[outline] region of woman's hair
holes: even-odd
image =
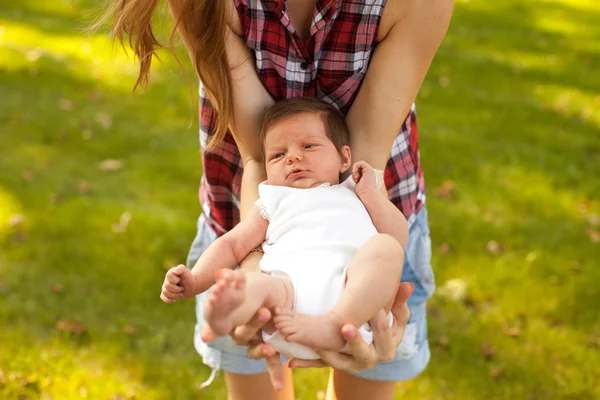
[[[340,112],[331,105],[322,100],[309,97],[297,97],[276,102],[272,107],[268,109],[263,119],[260,134],[261,147],[264,155],[264,146],[266,135],[273,127],[284,119],[291,116],[301,114],[309,114],[318,115],[321,119],[324,125],[327,136],[333,143],[340,154],[343,146],[350,145],[350,139],[349,130],[344,118]]]
[[[226,135],[229,126],[233,121],[233,106],[230,79],[230,72],[225,50],[225,45],[227,25],[225,17],[226,0],[181,0],[182,9],[171,34],[170,48],[179,25],[189,36],[187,43],[195,69],[207,92],[208,96],[217,115],[213,136],[207,147],[209,149],[218,145]],[[139,61],[140,67],[139,75],[134,86],[134,90],[139,87],[143,88],[147,86],[151,63],[156,51],[164,47],[157,39],[152,28],[152,19],[161,0],[112,0],[111,6],[104,16],[93,28],[96,28],[104,24],[107,20],[114,19],[112,34],[123,46],[127,35],[129,44]]]

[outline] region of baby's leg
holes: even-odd
[[[253,273],[245,274],[241,271],[223,269],[219,274],[216,285],[209,296],[205,304],[205,318],[210,329],[217,337],[229,334],[233,328],[246,323],[252,318],[260,307],[274,308],[279,307],[291,307],[293,300],[293,286],[289,280],[275,277],[262,273]],[[207,336],[211,336],[209,331]]]
[[[359,327],[375,316],[378,311],[385,308],[396,293],[399,285],[404,259],[404,252],[398,241],[391,236],[383,234],[379,234],[369,240],[356,254],[348,270],[346,285],[341,299],[328,313],[318,316],[295,313],[288,309],[283,310],[278,307],[274,321],[277,328],[289,341],[301,343],[313,348],[318,348],[338,350],[345,346],[345,341],[341,334],[341,327],[346,324],[352,324]]]

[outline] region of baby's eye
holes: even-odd
[[[284,153],[278,153],[274,154],[271,158],[272,160],[283,157],[284,155]]]
[[[314,144],[309,144],[304,147],[307,149],[308,149],[316,147],[316,145]]]

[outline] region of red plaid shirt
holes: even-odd
[[[304,96],[318,97],[332,104],[345,114],[349,111],[364,77],[376,44],[375,39],[386,0],[318,0],[308,40],[304,41],[297,35],[290,21],[285,0],[234,0],[242,25],[247,45],[254,51],[258,73],[264,85],[275,100]],[[224,142],[215,150],[203,154],[204,173],[201,184],[200,199],[206,220],[219,236],[239,223],[239,193],[243,168],[239,153],[232,137],[228,134]],[[385,171],[385,183],[391,200],[409,220],[421,208],[424,197],[424,183],[419,157],[416,117],[413,107],[402,126],[393,145]],[[201,84],[200,89],[200,135],[202,147],[207,144],[214,126],[215,114]]]

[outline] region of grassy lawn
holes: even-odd
[[[188,78],[167,51],[153,70],[152,85],[143,95],[131,96],[137,66],[115,49],[104,34],[88,35],[81,32],[99,5],[90,0],[0,2],[0,399],[224,399],[223,376],[202,392],[197,387],[210,373],[192,349],[193,301],[166,306],[157,298],[166,266],[184,261],[200,210],[196,194],[201,172],[197,135],[196,105],[191,102],[189,84],[196,85],[187,63]],[[452,26],[420,93],[418,103],[422,156],[427,182],[436,275],[439,289],[429,306],[432,361],[423,376],[398,386],[398,399],[600,399],[600,23],[600,4],[594,0],[541,0],[537,2],[458,0]],[[326,383],[325,371],[296,371],[298,399],[318,398]]]

